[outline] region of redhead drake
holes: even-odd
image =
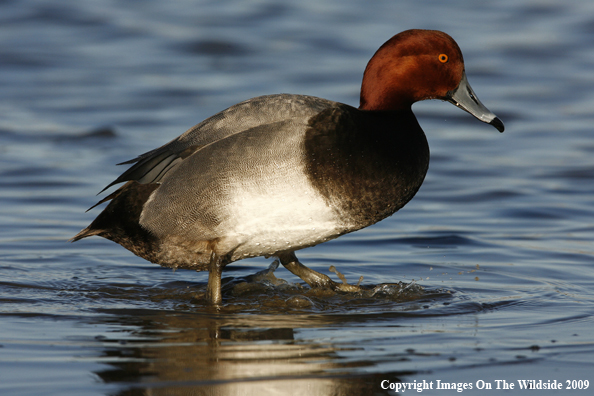
[[[409,30],[396,35],[381,46],[368,63],[363,76],[359,108],[317,97],[283,94],[258,97],[237,104],[203,121],[168,143],[125,163],[134,164],[106,188],[122,182],[126,183],[99,203],[111,201],[91,224],[75,236],[72,241],[95,235],[110,239],[143,258],[166,267],[209,271],[206,299],[214,305],[221,304],[221,273],[226,264],[249,257],[276,256],[284,266],[311,286],[350,291],[354,286],[333,282],[329,277],[310,269],[299,262],[294,252],[369,226],[393,214],[411,200],[422,184],[429,165],[429,150],[426,138],[411,109],[413,102],[429,99],[446,100],[503,132],[503,123],[480,102],[467,81],[462,54],[456,42],[444,32],[427,30]]]

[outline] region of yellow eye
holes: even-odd
[[[448,56],[445,54],[440,54],[439,57],[438,56],[440,62],[445,63],[448,61]]]

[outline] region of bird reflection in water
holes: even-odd
[[[147,311],[133,318],[143,327],[134,334],[134,339],[121,340],[103,339],[105,359],[112,368],[95,372],[105,384],[122,385],[117,395],[269,395],[342,395],[389,394],[379,386],[382,380],[399,381],[397,373],[376,374],[357,374],[357,370],[374,365],[375,362],[357,359],[352,362],[346,355],[357,350],[342,349],[337,345],[296,340],[294,326],[325,326],[333,324],[329,317],[300,315],[283,317],[258,315],[235,318],[228,315],[182,314]]]
[[[353,296],[318,296],[315,290],[302,290],[299,285],[292,285],[263,272],[258,275],[259,280],[248,278],[227,286],[234,295],[234,303],[223,307],[208,306],[198,295],[192,305],[181,311],[177,305],[174,310],[109,310],[105,319],[107,323],[119,322],[117,328],[126,327],[134,329],[127,335],[118,334],[116,338],[99,338],[105,358],[111,368],[95,372],[104,383],[121,387],[117,395],[262,395],[272,394],[293,395],[335,395],[388,394],[380,385],[382,380],[399,381],[399,376],[415,374],[411,372],[399,372],[366,374],[366,369],[377,364],[360,348],[330,342],[328,337],[308,339],[302,335],[309,330],[320,333],[339,327],[356,330],[358,321],[368,322],[371,317],[356,313],[390,303],[398,312],[391,311],[396,315],[419,309],[431,295],[419,288],[416,295],[409,294],[400,302],[379,296],[374,303],[368,298],[353,299]],[[187,304],[189,295],[180,295],[179,287],[174,291],[161,297],[170,301],[175,298],[181,303]],[[189,293],[196,293],[196,287],[183,288]],[[291,305],[291,298],[304,304]],[[266,282],[279,282],[273,287]],[[407,361],[407,357],[403,355],[400,359]],[[152,289],[151,296],[158,294]]]

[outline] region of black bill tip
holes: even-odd
[[[504,132],[505,128],[503,122],[497,117],[496,117],[491,121],[488,123],[493,126],[500,132]]]

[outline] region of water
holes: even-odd
[[[504,380],[515,385],[507,394],[520,394],[518,380],[594,381],[594,250],[594,141],[592,137],[594,98],[594,4],[590,0],[417,2],[320,1],[86,2],[25,0],[0,2],[0,378],[0,394],[9,395],[395,394],[381,385],[422,382],[434,384],[423,394],[458,394],[457,390],[436,390],[437,381],[472,385],[464,394],[500,394]],[[167,270],[141,260],[117,245],[97,237],[69,245],[66,241],[92,220],[99,211],[83,212],[98,200],[94,195],[123,171],[113,165],[164,143],[201,120],[234,103],[257,95],[285,92],[315,95],[356,105],[362,71],[374,51],[393,34],[412,27],[441,29],[454,36],[463,50],[469,80],[481,100],[507,124],[504,135],[444,102],[423,102],[413,106],[432,146],[430,174],[415,199],[396,215],[372,227],[299,253],[304,264],[338,278],[327,270],[332,264],[353,284],[363,275],[363,286],[414,281],[410,294],[360,298],[314,293],[281,267],[274,274],[288,285],[240,285],[241,279],[266,268],[272,261],[261,258],[235,263],[223,275],[231,278],[224,308],[216,312],[201,301],[207,274]],[[566,394],[592,394],[579,388]]]

